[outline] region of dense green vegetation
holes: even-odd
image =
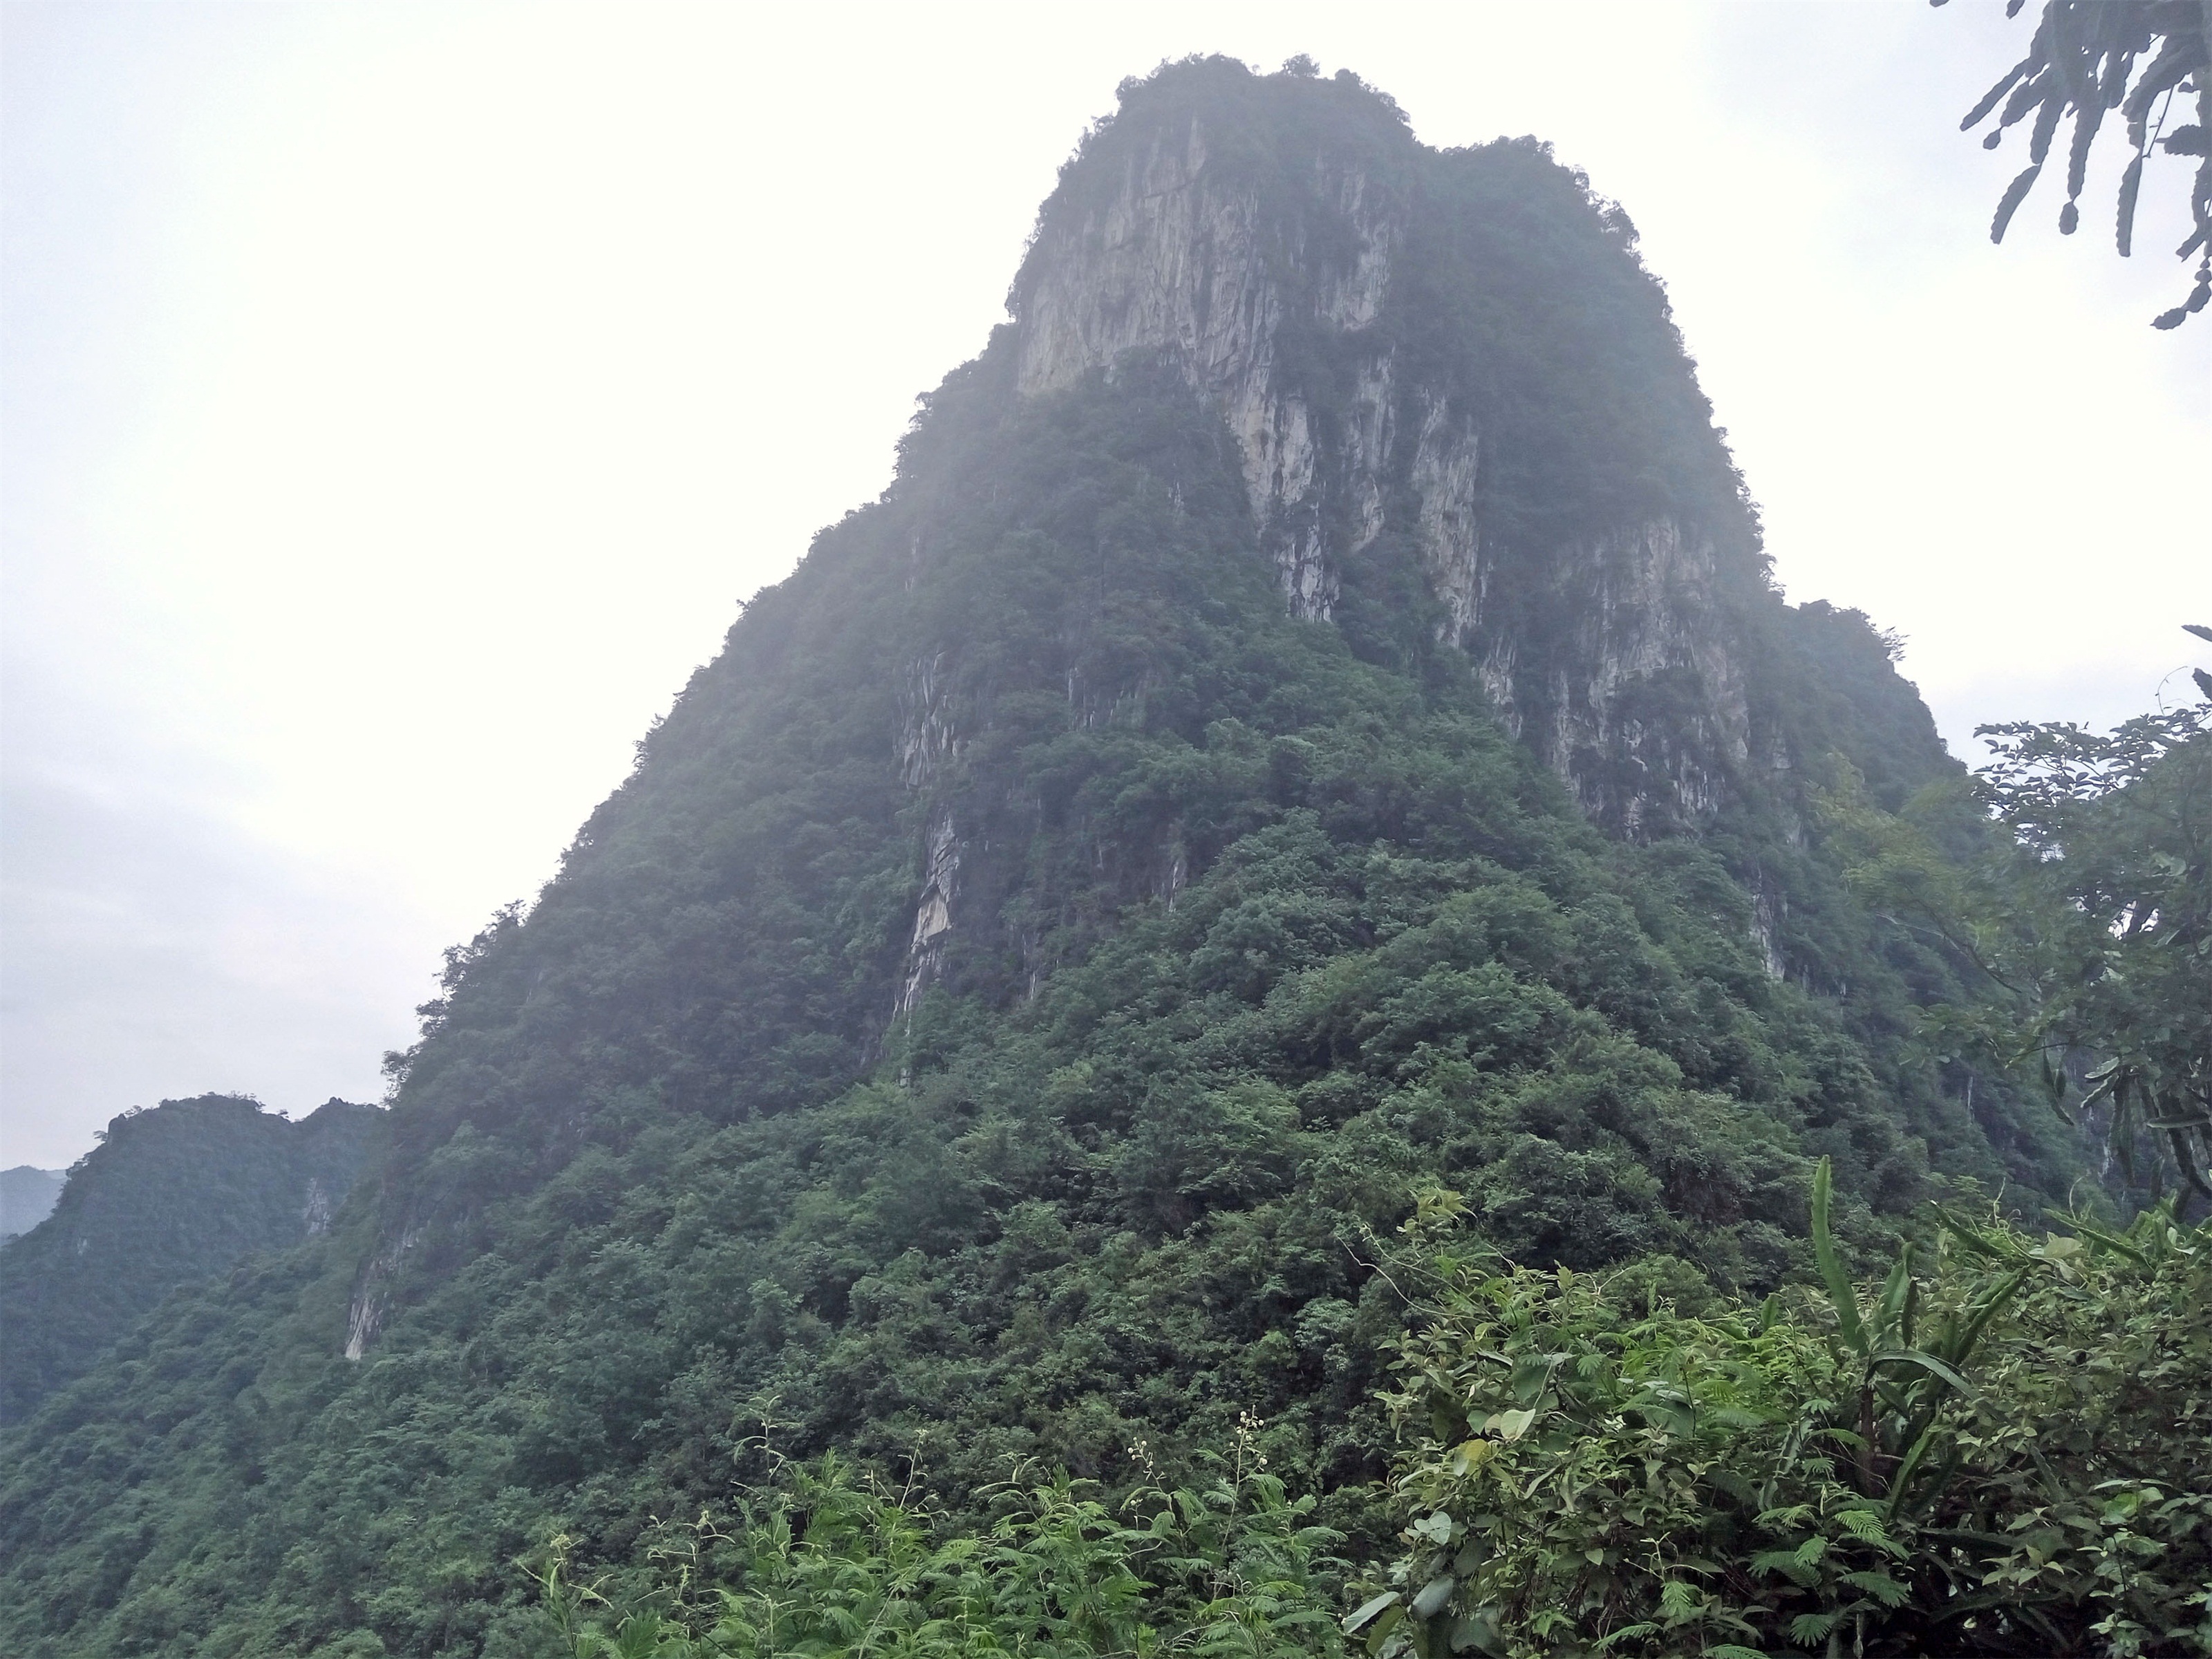
[[[637,1571],[585,1586],[565,1577],[564,1540],[539,1570],[551,1652],[684,1658],[799,1653],[1313,1654],[1632,1654],[2114,1655],[2212,1653],[2212,1507],[2202,1472],[2212,1431],[2212,1240],[2165,1198],[2118,1232],[2077,1215],[2039,1240],[1997,1216],[1939,1208],[1882,1279],[1852,1285],[1829,1222],[1832,1178],[1824,1159],[1811,1191],[1814,1276],[1755,1303],[1728,1296],[1679,1257],[1652,1254],[1601,1274],[1516,1264],[1453,1191],[1425,1191],[1377,1281],[1415,1299],[1381,1394],[1397,1438],[1389,1499],[1403,1547],[1386,1573],[1325,1553],[1342,1541],[1265,1473],[1257,1419],[1240,1419],[1212,1486],[1166,1493],[1137,1480],[1115,1508],[1059,1479],[989,1492],[990,1520],[936,1513],[913,1458],[902,1491],[856,1486],[834,1460],[815,1471],[773,1463],[727,1532],[710,1515],[656,1536]],[[2013,836],[1981,846],[1978,864],[1942,860],[1917,829],[1864,805],[1830,813],[1863,849],[1858,882],[1959,937],[2004,997],[1938,1011],[2002,1064],[2044,1054],[2057,1098],[2081,1073],[2091,1101],[2135,1086],[2191,1189],[2203,1041],[2204,711],[2182,708],[2098,736],[2066,725],[2004,728],[1976,790]],[[2102,1123],[2124,1165],[2135,1135],[2124,1106]]]
[[[1895,816],[1855,795],[1831,799],[1827,813],[1855,886],[1871,900],[1972,963],[1984,994],[1936,1010],[1930,1030],[1942,1046],[1999,1072],[2038,1073],[2053,1103],[2087,1120],[2109,1150],[2107,1178],[2151,1202],[2177,1184],[2201,1200],[2212,1194],[2212,701],[2137,717],[2104,734],[2061,722],[1984,727],[1996,756],[1965,797],[2004,830],[1961,861],[1941,844],[1961,801],[1958,790],[1931,790]]]
[[[1893,1655],[2212,1652],[2212,1501],[2203,1480],[2212,1371],[2212,1249],[2161,1207],[2118,1235],[2082,1222],[2039,1241],[1998,1221],[1946,1213],[1930,1249],[1902,1250],[1886,1280],[1855,1289],[1825,1233],[1826,1169],[1814,1194],[1826,1294],[1784,1293],[1759,1306],[1710,1303],[1686,1313],[1633,1269],[1610,1280],[1506,1266],[1487,1253],[1439,1255],[1430,1322],[1404,1346],[1394,1409],[1412,1436],[1396,1475],[1416,1553],[1397,1568],[1402,1594],[1375,1609],[1377,1638],[1394,1613],[1427,1622],[1428,1648],[1521,1656],[1820,1651]]]
[[[1325,1553],[1339,1535],[1310,1522],[1313,1498],[1289,1498],[1245,1431],[1203,1489],[1138,1488],[1116,1507],[1067,1478],[1006,1483],[988,1493],[995,1516],[978,1533],[948,1534],[911,1482],[895,1494],[878,1483],[858,1484],[834,1457],[816,1468],[795,1468],[754,1494],[727,1530],[707,1514],[647,1552],[654,1571],[617,1606],[595,1587],[568,1578],[560,1539],[538,1576],[545,1593],[549,1650],[582,1659],[710,1659],[860,1651],[921,1656],[1013,1653],[1056,1659],[1114,1654],[1282,1655],[1341,1650],[1330,1585],[1343,1564]]]
[[[858,1487],[840,1466],[776,1471],[726,1529],[711,1516],[664,1532],[618,1601],[568,1577],[558,1540],[540,1571],[551,1650],[581,1659],[822,1654],[1218,1654],[1567,1656],[1604,1654],[2110,1655],[2212,1653],[2212,1499],[2201,1480],[2212,1371],[2212,1238],[2157,1206],[2118,1234],[2082,1221],[2037,1239],[1996,1218],[1944,1212],[1928,1249],[1903,1249],[1887,1279],[1853,1285],[1826,1229],[1827,1169],[1815,1175],[1814,1228],[1826,1285],[1750,1303],[1722,1296],[1664,1257],[1599,1275],[1515,1267],[1468,1228],[1458,1194],[1426,1192],[1388,1268],[1417,1298],[1385,1399],[1400,1436],[1390,1484],[1402,1542],[1397,1560],[1345,1590],[1332,1535],[1260,1468],[1249,1420],[1220,1456],[1221,1476],[1200,1492],[1137,1486],[1115,1508],[1061,1481],[1008,1484],[987,1529],[946,1528],[916,1488]]]
[[[1531,143],[1426,153],[1371,92],[1212,64],[1175,67],[1127,93],[1125,124],[1202,104],[1261,161],[1299,132],[1356,129],[1441,217],[1414,258],[1407,337],[1466,354],[1464,386],[1500,434],[1486,504],[1512,560],[1615,512],[1691,509],[1720,524],[1763,757],[1698,832],[1609,838],[1502,726],[1435,618],[1401,526],[1347,580],[1338,624],[1290,618],[1257,539],[1232,437],[1173,367],[1132,362],[1049,398],[1017,400],[1010,329],[927,401],[886,496],[826,531],[791,580],[757,596],[578,838],[555,883],[453,953],[419,1045],[393,1059],[388,1151],[324,1235],[177,1296],[9,1437],[0,1505],[0,1647],[21,1655],[537,1655],[551,1640],[538,1589],[516,1565],[562,1543],[553,1601],[588,1646],[578,1583],[664,1598],[635,1640],[754,1617],[760,1598],[902,1595],[1034,1651],[1134,1650],[1139,1626],[1234,1633],[1394,1546],[1386,1369],[1410,1311],[1384,1254],[1424,1189],[1455,1191],[1462,1224],[1519,1266],[1723,1305],[1815,1273],[1807,1194],[1826,1158],[1841,1249],[1883,1253],[1927,1201],[1968,1182],[2054,1200],[2080,1173],[2072,1133],[1926,1018],[1988,995],[1960,943],[1867,900],[1857,824],[1905,823],[1947,867],[1980,854],[1990,832],[1972,802],[1925,793],[1961,775],[1863,617],[1782,602],[1765,583],[1753,520],[1625,219]],[[651,1552],[695,1547],[738,1600],[696,1607]],[[926,1520],[842,1468],[914,1468],[938,1505]],[[925,890],[951,893],[923,974],[909,963]],[[1084,1630],[1064,1591],[1077,1579],[1128,1594]],[[1063,201],[1119,141],[1107,127],[1062,182]]]
[[[248,1099],[210,1094],[112,1119],[98,1146],[72,1171],[52,1212],[41,1224],[0,1249],[0,1422],[19,1421],[48,1394],[89,1366],[175,1287],[221,1274],[247,1254],[286,1249],[327,1226],[370,1152],[382,1115],[374,1109],[333,1100],[296,1124]]]

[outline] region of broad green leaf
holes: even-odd
[[[1414,1522],[1407,1530],[1439,1546],[1449,1542],[1452,1528],[1451,1517],[1446,1511],[1439,1510]]]
[[[1814,1181],[1811,1218],[1816,1260],[1844,1340],[1853,1351],[1865,1356],[1869,1346],[1863,1329],[1856,1291],[1837,1252],[1830,1229],[1829,1214],[1832,1176],[1831,1159],[1824,1155],[1817,1167]]]
[[[1464,1474],[1477,1471],[1498,1450],[1498,1443],[1482,1438],[1472,1438],[1463,1442],[1453,1449],[1451,1455],[1455,1473]]]
[[[1903,1313],[1912,1284],[1912,1246],[1909,1239],[1900,1249],[1899,1255],[1887,1277],[1876,1306],[1875,1320],[1878,1334],[1887,1335],[1901,1328]]]
[[[1401,1599],[1399,1592],[1393,1590],[1381,1593],[1364,1602],[1346,1618],[1343,1627],[1346,1634],[1357,1633],[1386,1609],[1398,1604]]]
[[[1945,1362],[1921,1350],[1887,1350],[1869,1355],[1867,1362],[1869,1368],[1891,1364],[1909,1364],[1924,1370],[1961,1393],[1971,1395],[1975,1392],[1972,1384],[1961,1374]]]
[[[1493,1655],[1504,1655],[1505,1650],[1500,1639],[1494,1610],[1486,1607],[1462,1614],[1453,1621],[1449,1635],[1449,1644],[1454,1654],[1474,1650]]]

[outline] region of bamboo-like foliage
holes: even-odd
[[[2212,1196],[2212,733],[2203,707],[2139,717],[2106,736],[2058,724],[1987,727],[1999,757],[1984,773],[1984,798],[2019,845],[2017,869],[2007,887],[2010,926],[2005,948],[2012,975],[2027,993],[2023,1034],[2028,1051],[2043,1057],[2047,1085],[2062,1105],[2078,1091],[2076,1110],[2106,1117],[2116,1159],[2132,1181],[2138,1133],[2164,1144],[2182,1181],[2200,1198]]]
[[[1825,1164],[1813,1188],[1814,1237],[1824,1291],[1692,1317],[1594,1275],[1531,1272],[1457,1243],[1456,1201],[1434,1194],[1410,1227],[1434,1285],[1425,1327],[1401,1345],[1401,1389],[1387,1399],[1407,1447],[1396,1478],[1407,1551],[1351,1622],[1378,1659],[1473,1652],[1510,1659],[1703,1653],[1737,1659],[1792,1650],[1840,1656],[2212,1653],[2212,1510],[2201,1458],[2212,1424],[2212,1336],[2201,1315],[2212,1276],[2212,1240],[2157,1208],[2120,1235],[2080,1219],[2039,1242],[2001,1221],[1942,1212],[1935,1244],[1903,1250],[1881,1280],[1854,1284],[1830,1224],[1830,1182]]]
[[[2212,1237],[2157,1207],[2118,1232],[2077,1216],[2039,1241],[2001,1219],[1941,1209],[1929,1245],[1903,1249],[1881,1279],[1854,1280],[1832,1225],[1832,1176],[1823,1163],[1810,1195],[1820,1287],[1687,1316],[1657,1297],[1650,1272],[1608,1276],[1513,1267],[1469,1232],[1464,1200],[1440,1189],[1425,1194],[1391,1272],[1417,1291],[1418,1330],[1399,1345],[1400,1388],[1382,1396],[1403,1443],[1393,1488],[1406,1550],[1338,1625],[1334,1534],[1263,1466],[1255,1419],[1244,1419],[1204,1491],[1140,1486],[1118,1505],[1062,1474],[1009,1482],[979,1528],[834,1460],[781,1467],[729,1522],[670,1528],[619,1595],[578,1583],[559,1539],[534,1571],[557,1650],[573,1659],[778,1659],[1022,1654],[1033,1659],[1340,1654],[1350,1645],[1379,1659],[1716,1656],[2101,1656],[2212,1654],[2212,1500],[2201,1477],[2212,1414],[2212,1329],[2200,1315],[2212,1278]]]

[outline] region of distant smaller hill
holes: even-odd
[[[52,1212],[66,1181],[66,1171],[44,1170],[23,1164],[0,1172],[0,1243],[30,1231]]]
[[[32,1176],[57,1183],[34,1224],[0,1248],[0,1422],[21,1421],[45,1397],[82,1372],[176,1287],[223,1273],[250,1254],[289,1248],[325,1230],[364,1164],[384,1115],[376,1108],[333,1099],[296,1123],[248,1098],[212,1094],[121,1115],[110,1121],[99,1146],[64,1176],[26,1168],[6,1172],[8,1213],[14,1225],[17,1176]]]

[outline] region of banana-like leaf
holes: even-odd
[[[2060,1222],[2076,1234],[2116,1253],[2141,1266],[2148,1266],[2152,1258],[2133,1243],[2120,1236],[2086,1222],[2069,1212],[2050,1210],[2045,1212],[2051,1219]]]
[[[1962,1393],[1970,1395],[1975,1392],[1973,1386],[1960,1372],[1935,1356],[1920,1350],[1887,1350],[1869,1355],[1867,1363],[1870,1370],[1876,1366],[1899,1364],[1917,1366]]]
[[[1961,1363],[1972,1358],[1991,1322],[2025,1285],[2033,1269],[2024,1267],[1999,1284],[1975,1306],[1950,1358]]]
[[[1814,1174],[1812,1202],[1812,1227],[1817,1263],[1844,1340],[1853,1351],[1863,1356],[1869,1352],[1869,1344],[1863,1327],[1855,1289],[1836,1249],[1828,1222],[1832,1176],[1831,1159],[1824,1155]]]
[[[1401,1598],[1398,1591],[1386,1591],[1371,1598],[1352,1612],[1344,1621],[1344,1629],[1347,1634],[1356,1633],[1384,1611],[1399,1603]]]
[[[1887,1278],[1876,1305],[1875,1322],[1877,1337],[1888,1334],[1901,1328],[1904,1310],[1913,1282],[1911,1274],[1912,1247],[1908,1240],[1902,1247]]]
[[[1893,1520],[1899,1515],[1913,1479],[1935,1441],[1938,1426],[1931,1421],[1914,1439],[1891,1480],[1887,1514]]]
[[[1979,1224],[1940,1205],[1931,1206],[1940,1225],[1980,1260],[1993,1261],[2017,1256],[2018,1248],[2004,1235],[1991,1233]]]

